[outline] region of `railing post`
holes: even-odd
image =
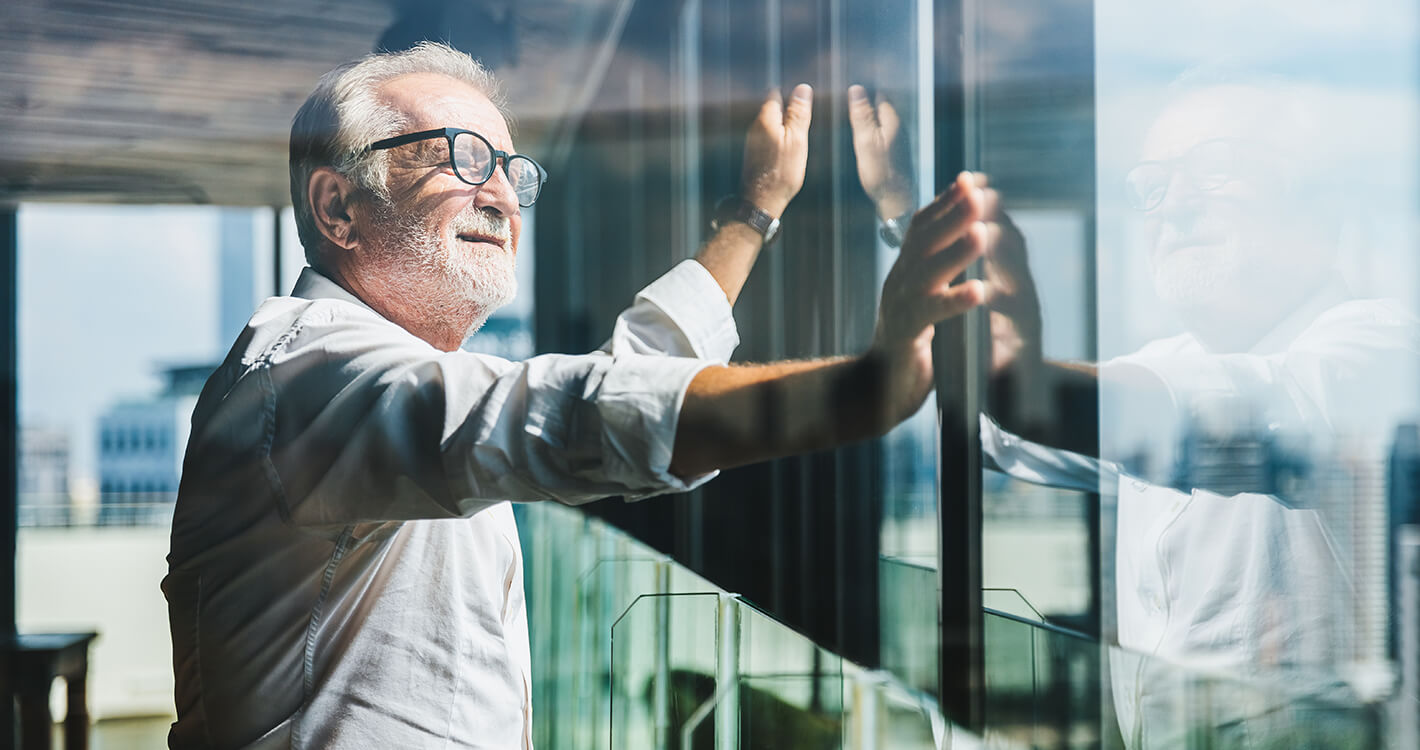
[[[880,680],[876,674],[863,671],[855,671],[852,680],[850,699],[851,709],[844,746],[849,750],[876,750],[878,737],[878,719],[883,698],[882,691],[877,687]]]
[[[716,682],[721,697],[716,708],[716,750],[737,750],[740,745],[740,729],[739,712],[740,704],[739,683],[740,611],[740,603],[737,597],[731,594],[720,593],[718,602]]]
[[[654,636],[655,660],[655,692],[653,698],[653,712],[656,748],[662,750],[670,748],[673,729],[670,717],[671,678],[669,665],[670,623],[670,573],[674,563],[668,558],[655,563],[655,612],[657,625]]]

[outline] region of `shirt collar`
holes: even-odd
[[[313,300],[320,299],[334,299],[352,303],[373,311],[368,305],[336,283],[313,268],[308,266],[302,270],[294,286],[291,297]]]

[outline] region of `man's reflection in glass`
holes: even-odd
[[[1113,579],[1119,651],[1110,661],[1120,729],[1130,747],[1175,747],[1200,730],[1222,747],[1266,746],[1304,737],[1366,738],[1360,714],[1323,710],[1322,705],[1354,705],[1386,692],[1384,566],[1384,508],[1383,455],[1396,421],[1409,417],[1420,326],[1406,308],[1391,300],[1357,298],[1342,280],[1342,244],[1366,181],[1327,162],[1343,146],[1325,132],[1326,119],[1292,85],[1265,78],[1213,72],[1183,76],[1142,140],[1141,158],[1123,180],[1131,205],[1143,224],[1147,252],[1157,306],[1134,314],[1173,315],[1185,331],[1099,364],[1051,362],[1042,355],[1040,306],[1026,261],[1025,241],[1004,211],[996,212],[986,270],[992,303],[993,388],[982,434],[988,461],[1017,479],[1099,493],[1117,505]],[[849,95],[860,177],[884,220],[908,197],[894,193],[891,140],[891,105],[870,103],[859,88]],[[1099,458],[1090,455],[1092,432],[1079,426],[1053,424],[1023,405],[1059,398],[1099,398]],[[1128,290],[1099,289],[1102,299]]]

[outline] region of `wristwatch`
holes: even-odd
[[[879,233],[882,239],[889,247],[898,248],[902,245],[907,228],[915,212],[909,211],[898,217],[883,220]]]
[[[727,196],[717,202],[711,224],[711,229],[716,232],[729,221],[739,221],[748,225],[762,236],[764,245],[769,245],[778,237],[780,222],[778,218],[771,216],[749,201],[738,196]]]

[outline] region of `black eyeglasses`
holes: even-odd
[[[445,127],[386,138],[371,144],[365,151],[384,150],[411,143],[443,137],[447,140],[451,167],[460,180],[471,185],[481,185],[491,178],[499,158],[503,160],[505,173],[521,207],[530,207],[536,202],[547,177],[546,171],[532,158],[518,154],[511,154],[495,148],[481,135],[465,129]]]

